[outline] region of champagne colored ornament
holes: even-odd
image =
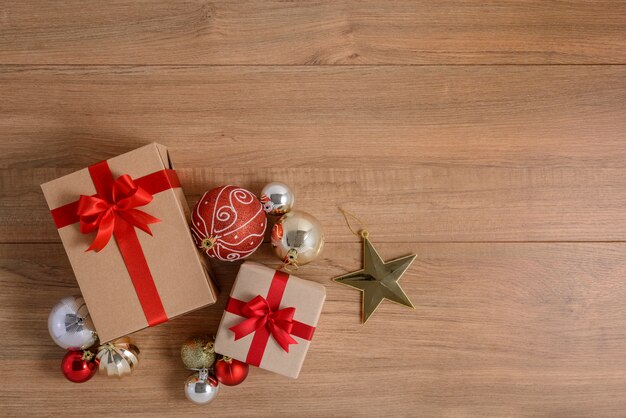
[[[131,374],[138,363],[139,350],[131,341],[128,337],[124,337],[102,345],[98,349],[97,358],[99,362],[99,372],[109,377],[116,377],[120,378]]]
[[[97,360],[94,360],[93,353],[87,350],[83,351],[80,350],[76,351],[68,351],[62,360],[61,367],[62,372],[67,379],[75,383],[82,383],[92,378],[96,372],[97,368]]]
[[[193,238],[197,246],[209,256],[224,261],[232,261],[244,258],[253,253],[263,241],[267,219],[260,202],[250,191],[234,186],[223,186],[207,191],[195,205],[191,217],[191,229]]]
[[[97,337],[95,330],[85,303],[83,298],[79,296],[70,296],[62,299],[54,306],[49,315],[48,320],[48,330],[54,342],[63,348],[76,350],[88,348],[96,343]]]
[[[181,348],[181,358],[186,368],[196,370],[211,367],[215,361],[216,356],[213,345],[213,340],[206,337],[192,337],[185,341]]]
[[[272,229],[271,242],[274,253],[281,259],[286,266],[292,266],[296,268],[301,265],[308,263],[317,257],[323,248],[324,242],[324,235],[320,222],[313,216],[306,212],[298,210],[294,210],[280,217]]]
[[[262,190],[260,199],[264,210],[268,215],[281,215],[287,213],[292,209],[295,202],[295,198],[293,192],[286,184],[278,182],[273,182],[266,185]]]
[[[364,228],[358,232],[353,229],[347,216],[349,216],[362,225],[364,224],[352,213],[340,208],[350,230],[356,235],[363,239],[364,249],[364,254],[363,258],[364,268],[358,271],[340,276],[332,279],[336,282],[359,290],[363,293],[362,298],[362,323],[366,322],[384,299],[412,308],[414,307],[406,294],[400,286],[398,282],[416,257],[415,254],[399,258],[388,262],[384,262],[369,240],[369,232]]]
[[[215,399],[219,391],[219,382],[212,376],[210,376],[207,369],[203,369],[198,372],[190,376],[185,382],[184,389],[185,387],[185,396],[192,402],[198,405],[201,405],[209,403]]]
[[[220,383],[229,386],[234,386],[240,384],[247,378],[249,370],[249,365],[238,360],[225,356],[217,360],[214,367],[215,376]]]

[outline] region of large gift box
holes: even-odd
[[[316,327],[325,299],[325,287],[317,283],[300,279],[281,271],[274,270],[254,262],[246,262],[241,265],[217,333],[214,351],[261,368],[294,378],[298,377]]]
[[[105,342],[147,327],[156,325],[169,319],[215,302],[216,296],[206,264],[194,245],[187,221],[189,210],[166,147],[153,143],[46,183],[41,186],[101,342]]]

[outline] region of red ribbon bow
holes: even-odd
[[[103,197],[100,193],[96,196],[80,195],[77,212],[80,220],[80,231],[86,234],[97,230],[96,236],[87,251],[93,250],[100,251],[107,245],[116,229],[120,227],[120,223],[126,223],[142,230],[148,234],[152,235],[148,225],[161,220],[135,208],[146,205],[152,201],[153,197],[148,191],[136,185],[129,175],[125,174],[114,181],[111,188],[107,190]]]
[[[238,340],[254,332],[263,327],[266,327],[278,344],[282,347],[284,351],[289,352],[289,345],[298,343],[291,335],[293,324],[293,318],[295,311],[295,307],[289,307],[278,310],[272,310],[267,300],[262,295],[258,295],[249,301],[241,308],[241,312],[247,319],[229,329],[235,333],[235,340]]]

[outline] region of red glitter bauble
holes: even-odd
[[[93,377],[98,368],[98,363],[94,359],[93,353],[87,351],[68,351],[62,360],[61,369],[65,377],[69,380],[75,383],[81,383],[86,381]]]
[[[248,256],[256,250],[262,242],[267,223],[266,215],[259,200],[249,191],[239,187],[229,185],[216,188],[206,192],[194,207],[191,217],[192,224],[191,229],[195,244],[208,255],[217,259],[227,261],[239,260]]]
[[[217,380],[221,383],[228,386],[234,386],[243,382],[247,377],[249,370],[249,365],[243,362],[227,357],[223,357],[214,363],[214,370]]]

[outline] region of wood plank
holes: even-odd
[[[258,194],[266,182],[280,180],[292,185],[297,197],[296,207],[316,215],[323,223],[327,242],[356,242],[357,238],[351,234],[337,208],[340,205],[358,214],[368,226],[373,238],[378,242],[479,241],[620,241],[626,240],[626,212],[622,209],[626,196],[626,180],[623,169],[530,168],[526,169],[475,167],[466,168],[429,166],[403,169],[378,167],[358,169],[273,169],[269,168],[233,169],[178,169],[179,175],[190,206],[208,189],[224,184],[237,184]],[[0,242],[60,242],[39,185],[44,182],[68,173],[72,169],[1,169],[0,174]]]
[[[459,0],[427,1],[377,1],[259,2],[255,1],[211,2],[197,0],[113,1],[77,0],[54,3],[26,0],[3,3],[0,10],[0,63],[19,64],[469,64],[626,63],[626,4],[622,1],[604,1],[512,0],[489,2]]]
[[[378,245],[386,259],[416,251],[419,256],[401,283],[416,306],[415,311],[386,302],[364,327],[358,323],[359,293],[329,282],[331,277],[360,267],[360,244],[331,244],[321,259],[300,269],[299,276],[327,285],[328,300],[301,377],[294,381],[255,368],[243,386],[223,389],[215,403],[203,410],[219,415],[386,416],[406,415],[433,416],[509,416],[532,415],[567,416],[620,416],[626,407],[626,312],[624,307],[626,246],[622,244],[448,244],[403,243]],[[189,373],[184,370],[178,356],[179,344],[191,334],[215,331],[237,268],[235,264],[216,264],[216,272],[222,291],[218,304],[134,335],[142,351],[141,364],[132,378],[117,381],[98,377],[79,387],[64,381],[57,368],[63,352],[50,341],[45,326],[46,317],[55,300],[78,291],[62,247],[57,244],[0,244],[0,312],[4,348],[0,353],[0,365],[6,382],[0,392],[5,414],[18,415],[27,409],[31,415],[75,415],[83,413],[87,401],[91,414],[134,413],[171,416],[200,411],[183,399],[182,382]],[[36,374],[37,386],[45,388],[46,396],[24,396],[24,387],[31,387]],[[274,263],[266,244],[253,259],[270,264]]]
[[[39,167],[81,167],[154,140],[171,146],[178,167],[238,168],[255,166],[296,168],[403,167],[419,165],[456,165],[465,166],[626,168],[626,66],[333,67],[146,67],[4,66],[0,68],[0,133],[3,151],[0,155],[0,167],[24,168]]]
[[[265,181],[282,180],[292,184],[298,195],[298,207],[314,212],[324,222],[330,242],[354,241],[335,208],[339,203],[359,213],[373,229],[379,219],[386,219],[385,226],[371,232],[382,242],[409,241],[539,241],[624,240],[626,234],[624,171],[626,164],[626,68],[610,66],[521,67],[289,67],[33,67],[12,66],[0,68],[0,135],[2,139],[0,237],[1,242],[58,241],[38,187],[40,183],[154,140],[169,145],[191,204],[207,188],[234,182],[258,191]]]

